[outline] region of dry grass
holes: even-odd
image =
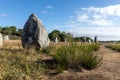
[[[22,47],[21,40],[10,40],[8,41],[4,41],[3,43],[3,47],[1,48],[8,49],[24,49]]]
[[[51,54],[55,55],[55,50],[59,48],[64,45],[66,44],[64,43],[50,43],[50,45],[48,48],[48,50],[50,54],[45,54],[40,51],[35,52],[37,51],[31,49],[29,50],[23,49],[20,40],[16,41],[12,40],[13,41],[8,41],[4,42],[3,46],[4,47],[0,49],[0,80],[42,80],[40,79],[45,80],[80,80],[119,80],[120,78],[120,60],[120,56],[118,52],[115,52],[105,48],[103,45],[101,46],[99,51],[96,52],[96,54],[104,56],[103,57],[103,65],[102,65],[98,68],[90,71],[83,69],[82,68],[82,72],[75,72],[70,70],[64,71],[61,73],[56,75],[46,74],[46,71],[48,71],[44,65],[44,64],[39,63],[43,60],[49,60],[53,58],[49,55]],[[81,45],[81,43],[76,43],[79,44]],[[52,67],[54,65],[53,63]]]
[[[39,54],[36,54],[36,51],[32,49],[28,50],[22,48],[21,43],[21,41],[17,40],[19,41],[14,40],[12,41],[5,41],[3,46],[0,50],[0,80],[31,80],[35,79],[35,80],[39,79],[40,80],[42,78],[43,74],[45,71],[44,65],[40,64],[41,63],[36,63],[36,62],[39,58]]]

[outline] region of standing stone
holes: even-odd
[[[97,43],[97,36],[94,37],[94,42]]]
[[[89,39],[88,42],[91,43],[93,42]]]
[[[38,17],[34,14],[31,14],[29,18],[26,22],[23,29],[22,38],[22,44],[23,48],[28,48],[26,49],[35,48],[37,50],[39,50],[41,48],[45,48],[49,46],[50,40],[48,36],[48,34],[45,28],[44,29],[44,25],[43,25],[41,20],[37,18]]]
[[[3,38],[1,32],[0,34],[0,47],[2,47],[3,43]]]
[[[9,40],[9,36],[7,35],[3,37],[4,42],[5,41],[8,41]]]
[[[66,44],[66,39],[64,41]]]
[[[55,43],[58,43],[58,38],[56,36],[55,41]]]
[[[84,37],[84,41],[86,44],[86,37]]]

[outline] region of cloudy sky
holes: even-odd
[[[83,36],[89,36],[93,38],[95,37],[93,36],[98,36],[98,39],[101,40],[120,40],[120,0],[0,0],[0,26],[4,27],[7,26],[15,25],[18,28],[23,28],[24,25],[26,21],[31,13],[35,13],[42,21],[47,31],[50,32],[56,29],[62,31],[70,32],[72,33],[74,37]]]

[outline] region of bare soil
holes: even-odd
[[[98,55],[103,56],[103,64],[97,68],[93,70],[88,71],[90,70],[81,69],[83,70],[81,71],[77,71],[77,72],[69,70],[63,72],[55,75],[47,75],[46,78],[42,79],[43,80],[120,80],[120,52],[117,52],[109,49],[104,46],[106,45],[100,45],[100,47],[99,51],[96,52]]]

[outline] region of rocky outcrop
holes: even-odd
[[[49,46],[50,41],[48,37],[48,34],[45,28],[44,29],[44,25],[43,25],[41,20],[37,18],[38,17],[34,14],[31,14],[29,18],[25,24],[23,29],[22,38],[22,42],[23,48],[27,48],[28,49],[33,48],[37,49],[37,50],[41,48],[41,47],[44,48],[48,46]]]

